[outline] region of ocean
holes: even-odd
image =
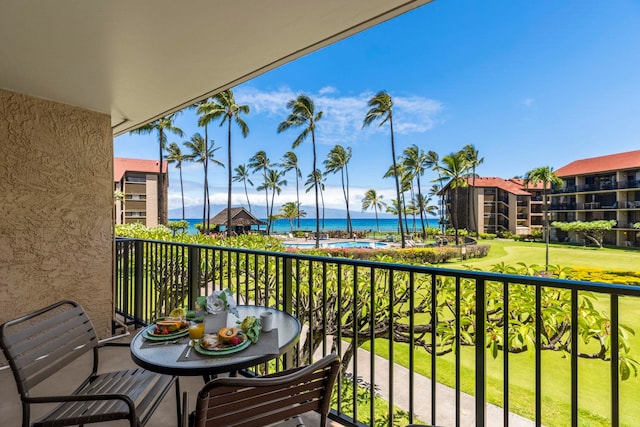
[[[321,231],[340,230],[346,230],[346,218],[328,218],[324,220],[324,227],[321,219],[320,224]],[[358,231],[377,230],[375,218],[359,218],[357,219],[352,219],[352,225],[354,230]],[[378,220],[379,228],[380,232],[398,232],[398,223],[396,219],[385,218]],[[284,219],[280,219],[273,222],[271,231],[275,234],[290,233],[290,225],[288,220]],[[315,219],[300,218],[300,230],[309,231],[315,231]],[[201,218],[196,219],[191,218],[186,219],[190,225],[187,233],[198,233],[194,225],[202,222]],[[438,227],[438,220],[434,218],[428,218],[428,227]],[[409,230],[413,230],[413,219],[409,217],[408,222]],[[416,218],[415,226],[417,231],[420,226],[420,219]],[[297,221],[294,221],[294,230],[297,229]],[[173,218],[169,221],[177,221],[181,218]],[[266,226],[262,226],[261,229],[266,229]]]

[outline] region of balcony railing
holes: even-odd
[[[640,287],[562,280],[532,276],[521,276],[294,254],[130,239],[116,239],[115,303],[117,312],[130,323],[144,325],[176,306],[193,306],[196,297],[226,287],[233,289],[238,300],[276,307],[296,315],[306,329],[295,352],[264,368],[268,371],[292,364],[303,364],[332,351],[339,354],[349,375],[342,377],[336,388],[338,394],[330,416],[346,426],[394,425],[404,416],[402,425],[412,422],[434,423],[449,414],[452,425],[461,425],[463,384],[471,376],[473,386],[466,390],[475,403],[474,425],[485,426],[487,422],[489,361],[493,368],[500,367],[502,380],[500,406],[504,407],[502,425],[509,426],[509,409],[513,407],[510,383],[512,352],[502,350],[518,347],[532,353],[533,417],[536,425],[543,423],[543,395],[550,392],[543,387],[543,350],[559,349],[569,358],[567,397],[571,425],[579,425],[580,377],[590,373],[578,368],[578,359],[592,348],[582,342],[596,327],[584,326],[586,313],[591,310],[594,294],[607,317],[602,322],[602,362],[610,366],[607,384],[601,384],[601,390],[609,390],[610,413],[604,415],[612,427],[620,424],[620,367],[624,358],[620,317],[636,315],[631,305],[640,295]],[[448,381],[453,390],[450,406],[445,403],[438,381]],[[416,389],[416,378],[426,371],[432,380],[428,390]],[[461,362],[463,357],[473,357],[471,375]],[[358,362],[364,345],[368,353],[368,363]],[[442,369],[444,359],[453,361],[453,370]],[[387,361],[381,364],[375,355],[379,351]],[[406,371],[395,370],[397,363],[404,363]],[[381,407],[380,389],[384,389],[384,401]],[[544,372],[557,377],[559,372]],[[449,406],[453,413],[445,414]]]

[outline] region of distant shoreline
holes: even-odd
[[[354,218],[351,220],[354,231],[377,231],[376,222],[375,218]],[[320,220],[320,227],[321,231],[346,230],[346,218],[325,218],[323,227],[322,220]],[[378,220],[380,233],[389,233],[398,232],[398,224],[397,219],[384,218]],[[271,230],[273,234],[281,234],[290,232],[290,225],[288,220],[280,219],[273,222]],[[315,219],[307,218],[301,218],[299,230],[308,231],[315,231],[316,223]],[[194,225],[202,222],[202,218],[186,218],[190,225],[187,233],[198,233]],[[425,225],[429,227],[438,227],[438,220],[430,217]],[[413,218],[409,218],[407,223],[411,231],[413,227]],[[420,230],[420,221],[417,217],[415,224],[416,230]],[[297,220],[293,220],[293,229],[297,231]],[[177,221],[182,218],[171,218],[170,221]],[[260,228],[266,230],[266,225]]]

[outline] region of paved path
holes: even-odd
[[[414,414],[420,422],[431,423],[431,379],[415,373],[414,378]],[[437,417],[435,421],[438,426],[455,426],[455,389],[441,384],[437,382],[436,386],[437,406]],[[404,410],[409,411],[409,370],[395,363],[393,369],[393,393],[394,405]],[[374,360],[375,372],[374,383],[385,400],[389,401],[389,360],[376,355]],[[460,427],[475,427],[475,401],[474,397],[465,393],[461,393]],[[366,382],[371,382],[370,373],[370,352],[359,348],[358,353],[358,375]],[[503,426],[503,412],[502,408],[488,403],[486,411],[487,427],[498,427]],[[512,413],[509,416],[509,427],[531,427],[536,423]],[[348,366],[348,372],[352,373],[353,361]],[[322,358],[321,350],[314,356]],[[347,348],[348,343],[343,343],[343,349]]]

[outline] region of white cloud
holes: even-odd
[[[320,95],[324,95],[329,94],[336,93],[338,92],[337,88],[336,88],[332,86],[327,86],[320,89],[319,92]]]
[[[534,101],[532,98],[525,98],[523,101],[523,105],[527,107],[531,107],[533,105]]]

